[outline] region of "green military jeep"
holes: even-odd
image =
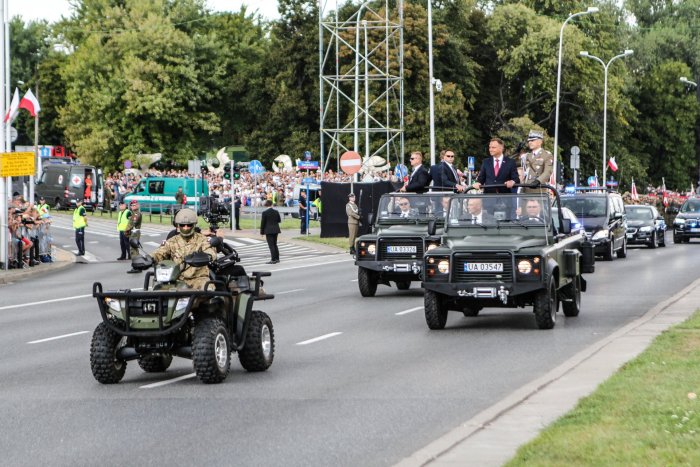
[[[451,199],[441,245],[426,253],[424,260],[424,276],[422,284],[425,290],[424,303],[426,323],[431,330],[445,328],[448,310],[460,311],[466,316],[476,316],[483,307],[499,307],[512,308],[533,306],[537,326],[541,329],[550,329],[554,327],[560,300],[565,315],[572,317],[580,314],[581,292],[586,290],[586,283],[580,273],[587,268],[582,263],[582,253],[577,249],[584,239],[581,232],[572,233],[569,219],[563,218],[558,194],[554,188],[543,184],[543,193],[513,194],[472,194],[456,195]],[[553,212],[548,191],[553,193],[557,219],[552,219]]]
[[[375,295],[378,284],[390,285],[390,281],[394,282],[399,290],[409,289],[411,282],[421,280],[424,253],[431,250],[439,245],[448,204],[452,193],[437,192],[421,194],[407,193],[391,193],[383,195],[379,201],[377,213],[374,217],[373,233],[359,237],[356,243],[356,264],[358,268],[358,283],[361,296],[370,297]]]

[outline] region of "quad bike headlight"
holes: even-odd
[[[160,266],[156,268],[156,282],[169,282],[173,279],[174,267]]]
[[[190,300],[190,297],[182,297],[177,301],[173,315],[173,319],[174,318],[183,314],[187,308],[188,305]]]
[[[121,303],[117,300],[106,297],[104,300],[109,310],[119,313],[121,313]]]

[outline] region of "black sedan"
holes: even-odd
[[[691,238],[700,238],[700,198],[690,198],[684,202],[680,209],[678,214],[673,223],[673,239],[674,243],[688,243]]]
[[[655,207],[646,205],[625,205],[625,210],[628,222],[628,226],[626,235],[628,244],[642,244],[646,245],[650,248],[662,247],[666,246],[665,237],[667,226],[664,220]]]

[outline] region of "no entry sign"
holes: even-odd
[[[362,164],[362,158],[357,152],[353,151],[348,151],[341,155],[340,160],[340,167],[343,172],[349,175],[352,175],[360,171]]]

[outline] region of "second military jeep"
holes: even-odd
[[[422,194],[406,193],[391,193],[383,195],[379,202],[372,233],[359,237],[356,243],[356,259],[355,263],[358,267],[358,284],[361,295],[365,297],[375,296],[378,284],[390,285],[392,280],[400,291],[409,289],[411,282],[421,280],[424,253],[431,250],[439,245],[448,203],[452,193],[435,192]]]
[[[537,326],[541,329],[554,328],[560,300],[566,316],[578,316],[581,304],[581,292],[586,291],[586,283],[582,276],[581,252],[577,249],[585,237],[580,231],[572,233],[569,219],[562,218],[559,196],[554,188],[545,185],[542,189],[543,193],[513,194],[474,194],[456,195],[451,199],[441,245],[426,253],[424,260],[424,305],[426,322],[430,329],[441,329],[445,327],[449,310],[461,311],[465,316],[476,316],[483,307],[514,308],[532,306]],[[552,218],[552,209],[548,192],[552,192],[558,218],[556,224]]]

